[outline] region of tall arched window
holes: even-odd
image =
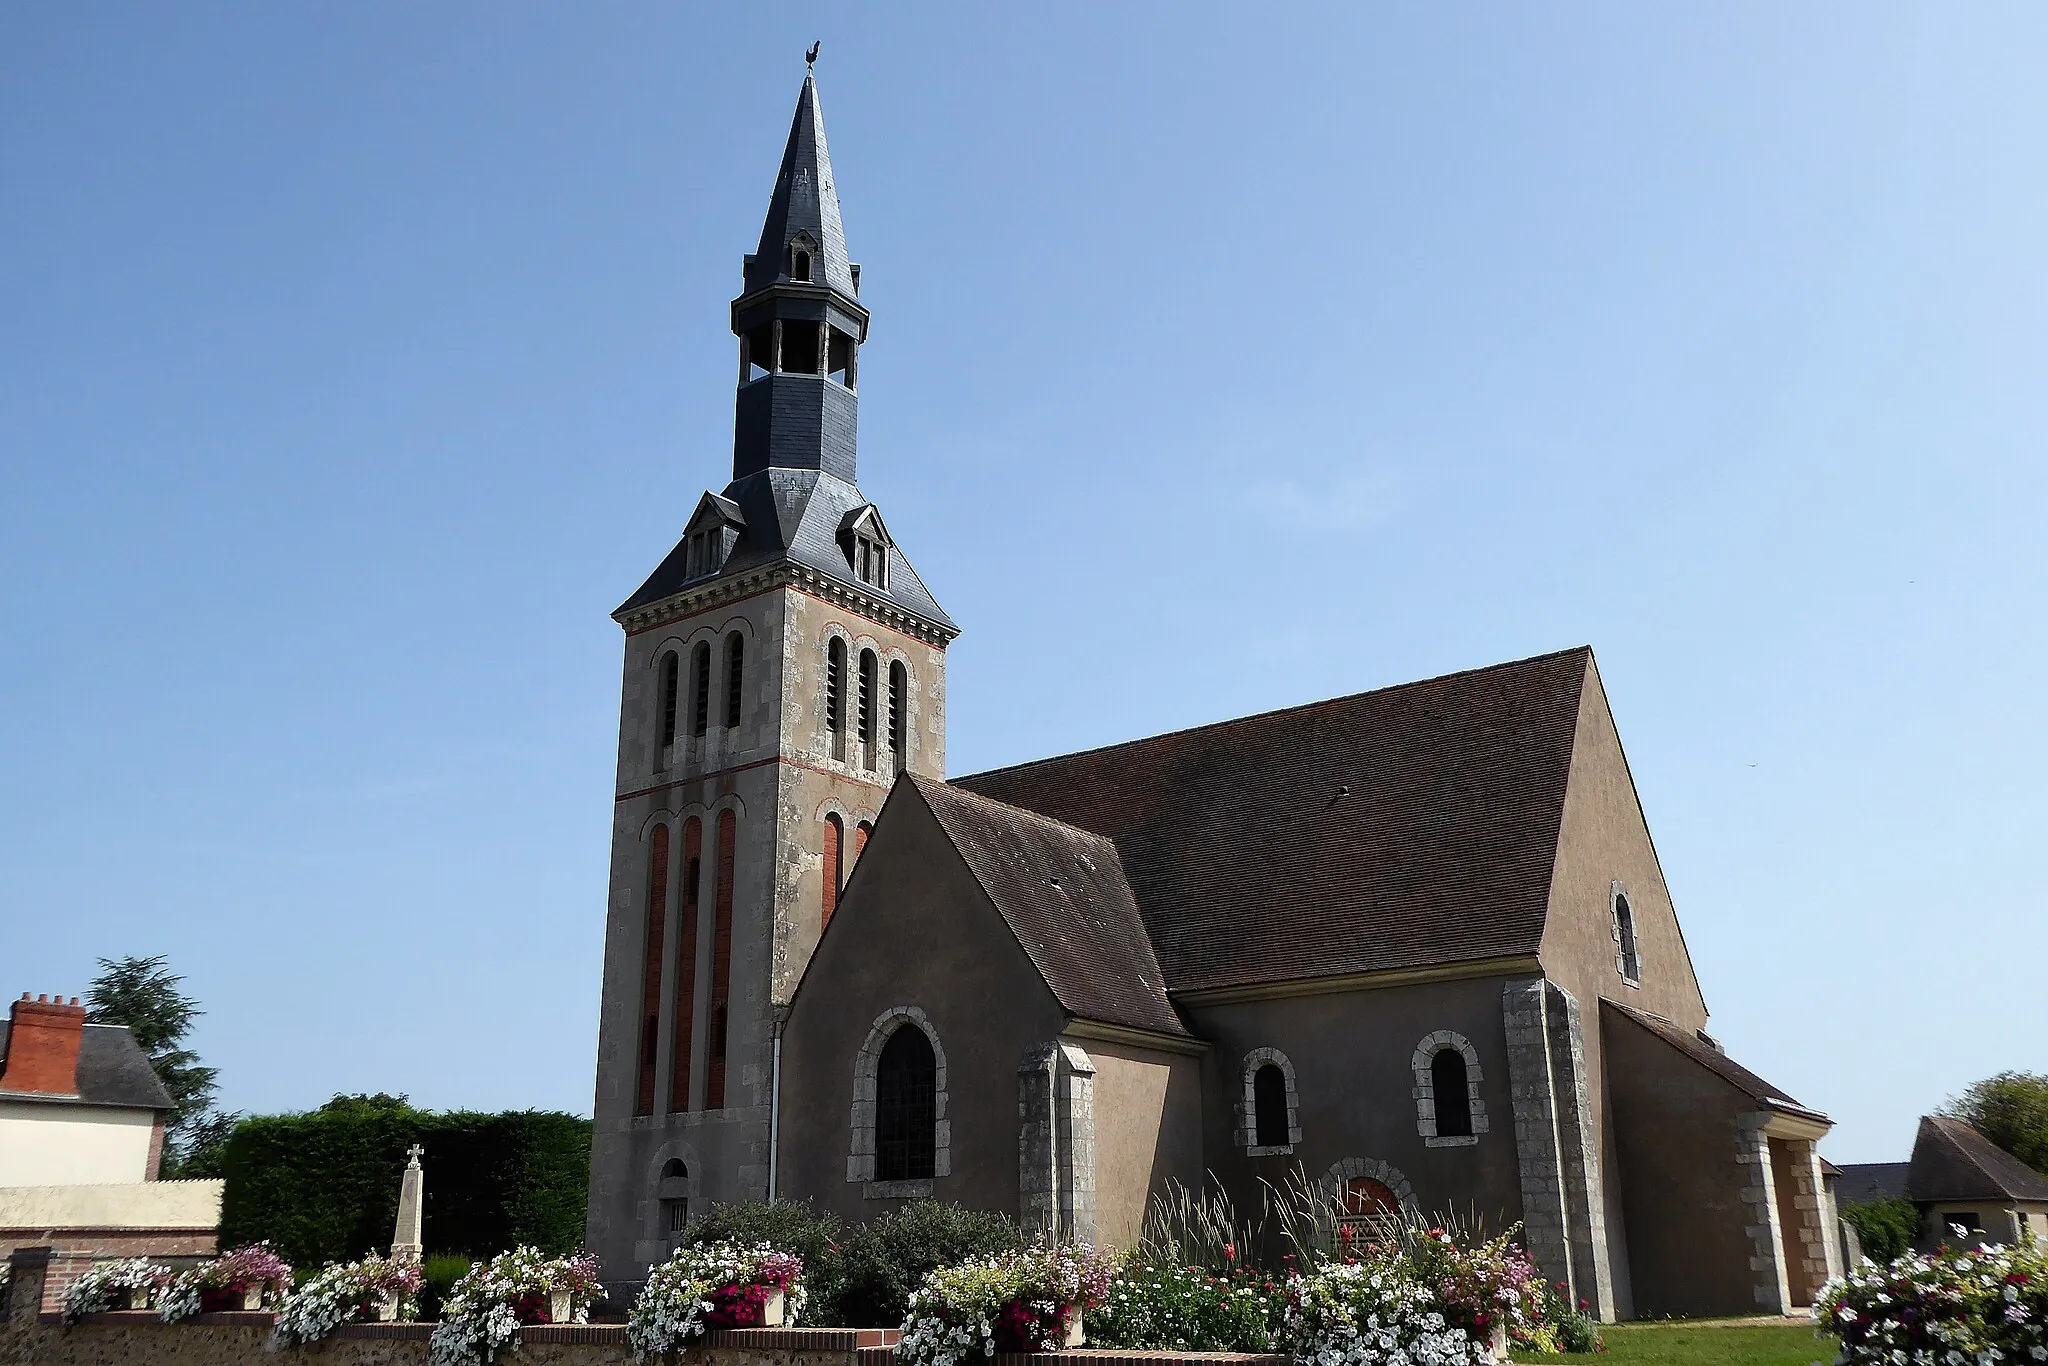
[[[694,737],[703,737],[707,731],[710,700],[711,662],[710,646],[708,642],[700,642],[694,647],[692,660],[693,680],[692,689],[691,732]]]
[[[1254,1143],[1260,1147],[1283,1147],[1289,1144],[1288,1102],[1286,1078],[1280,1066],[1268,1062],[1258,1069],[1254,1077]]]
[[[861,821],[856,824],[853,848],[853,863],[857,864],[863,853],[873,828],[872,823],[865,821]]]
[[[654,1113],[659,1039],[662,964],[666,917],[670,839],[669,826],[657,824],[650,836],[643,963],[642,1022],[636,1093],[636,1115],[650,1115]]]
[[[688,1168],[680,1159],[671,1159],[663,1167],[657,1193],[661,1211],[663,1237],[672,1251],[681,1249],[689,1221]]]
[[[671,650],[663,658],[661,668],[661,705],[659,729],[659,752],[656,757],[658,767],[668,767],[669,754],[676,738],[679,700],[680,668],[679,656]]]
[[[875,1113],[876,1181],[932,1180],[935,1173],[936,1133],[936,1058],[923,1030],[907,1021],[892,1034],[883,1048],[877,1063]]]
[[[889,674],[888,728],[895,771],[901,773],[907,767],[907,669],[901,660],[891,662]]]
[[[1617,883],[1613,890],[1613,933],[1617,946],[1617,968],[1624,980],[1632,985],[1641,981],[1641,967],[1636,930],[1633,919],[1632,908],[1624,890]]]
[[[843,757],[844,701],[846,663],[846,646],[841,638],[834,636],[828,644],[828,651],[825,702],[826,725],[834,740],[834,757]]]
[[[703,829],[701,820],[693,815],[684,823],[682,835],[682,872],[675,956],[675,1015],[672,1028],[671,1084],[668,1111],[678,1113],[689,1111],[695,1037],[694,1033],[701,894],[700,888]]]
[[[727,1065],[728,1011],[730,995],[736,817],[730,809],[720,813],[717,830],[712,974],[709,1001],[709,1033],[706,1064],[706,1109],[724,1108]]]
[[[842,819],[836,814],[828,814],[825,819],[823,862],[823,879],[821,915],[821,932],[829,922],[836,910],[842,876],[841,869],[843,860],[844,828]]]
[[[726,636],[726,679],[725,724],[728,729],[740,725],[743,701],[744,636],[735,630]]]
[[[1436,1053],[1431,1062],[1432,1087],[1435,1101],[1436,1132],[1439,1137],[1462,1137],[1471,1135],[1473,1130],[1466,1059],[1456,1047],[1445,1047]]]
[[[876,654],[871,650],[862,650],[859,661],[858,698],[858,734],[862,749],[864,767],[874,767],[875,713],[878,668]]]

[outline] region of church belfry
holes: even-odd
[[[774,1187],[778,1022],[897,775],[944,776],[944,650],[959,631],[927,591],[879,512],[856,485],[858,359],[870,323],[848,255],[815,81],[806,74],[756,250],[747,257],[729,321],[740,345],[731,482],[698,498],[672,551],[615,614],[625,639],[587,1241],[617,1281],[634,1281],[666,1254],[685,1220],[713,1204],[768,1197]]]

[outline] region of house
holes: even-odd
[[[23,994],[0,1029],[0,1250],[41,1244],[114,1255],[170,1255],[208,1252],[214,1247],[223,1185],[219,1180],[159,1182],[165,1119],[173,1103],[127,1027],[89,1023],[78,1000]]]
[[[1921,1117],[1903,1191],[1921,1212],[1922,1226],[1918,1246],[1927,1251],[1943,1244],[2015,1243],[2031,1238],[2048,1239],[2048,1179],[1962,1121],[1941,1114]]]
[[[1037,1231],[1128,1244],[1166,1183],[1218,1182],[1242,1210],[1297,1171],[1353,1212],[1467,1210],[1521,1228],[1540,1267],[1611,1317],[1788,1312],[1809,1302],[1839,1264],[1815,1149],[1830,1121],[1729,1058],[1706,1032],[1708,1013],[1590,649],[1584,647],[946,781],[946,649],[958,633],[857,481],[858,361],[871,321],[846,244],[815,80],[805,77],[760,236],[728,316],[738,347],[731,482],[698,498],[673,549],[615,613],[624,643],[587,1240],[622,1282],[646,1275],[696,1209],[743,1199],[797,1198],[857,1219],[924,1195],[1013,1213]]]

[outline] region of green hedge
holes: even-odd
[[[525,1242],[554,1255],[574,1250],[584,1235],[591,1135],[591,1121],[558,1112],[436,1113],[415,1110],[398,1098],[342,1098],[311,1114],[251,1118],[238,1125],[225,1150],[221,1247],[268,1239],[294,1266],[311,1267],[389,1247],[406,1151],[415,1142],[425,1148],[424,1244],[432,1252],[487,1256]]]

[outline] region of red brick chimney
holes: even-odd
[[[61,995],[55,1000],[26,993],[12,1004],[5,1068],[0,1073],[0,1090],[65,1095],[77,1095],[77,1070],[87,1012],[74,996],[67,1005]]]

